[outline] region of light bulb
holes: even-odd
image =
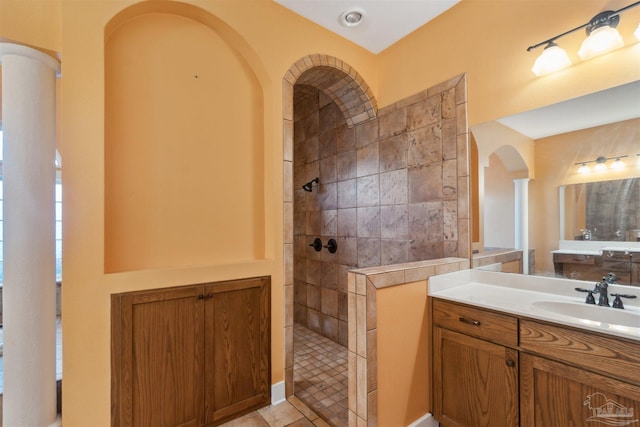
[[[590,168],[584,163],[582,163],[580,167],[578,169],[578,173],[583,174],[587,174],[590,172]]]
[[[640,24],[639,24],[637,29],[635,30],[634,34],[637,39],[640,40]]]
[[[571,65],[571,62],[565,51],[554,43],[550,42],[545,48],[541,55],[536,60],[532,69],[532,70],[536,76],[541,76],[567,67]]]
[[[623,40],[618,31],[614,28],[608,25],[604,25],[604,26],[594,29],[584,41],[578,53],[581,59],[585,60],[612,50],[622,47],[624,44]]]
[[[606,163],[605,165],[606,159],[600,160],[599,158],[596,162],[596,166],[595,164],[594,169],[597,172],[602,172],[606,170],[607,168]]]
[[[614,162],[612,163],[611,168],[617,170],[623,169],[625,166],[624,162],[619,158],[616,158]]]

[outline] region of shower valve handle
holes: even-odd
[[[337,243],[335,239],[329,239],[328,244],[325,246],[323,247],[327,248],[330,253],[335,253],[337,250]]]
[[[319,252],[321,251],[323,246],[320,238],[315,238],[313,242],[308,246],[315,248],[313,249],[317,252]]]

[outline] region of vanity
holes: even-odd
[[[640,425],[640,288],[610,284],[609,294],[621,293],[635,295],[637,299],[624,299],[624,310],[585,304],[585,295],[575,291],[574,287],[587,287],[593,284],[574,280],[474,270],[465,270],[429,278],[429,305],[432,323],[433,412],[442,427],[457,426],[496,426],[551,427],[613,425]]]
[[[559,243],[559,249],[552,252],[555,274],[572,279],[597,282],[610,273],[614,273],[616,277],[616,283],[626,285],[640,286],[640,242],[609,242],[587,241],[560,241]]]

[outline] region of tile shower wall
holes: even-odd
[[[344,345],[347,345],[347,271],[351,269],[449,257],[468,257],[468,183],[466,105],[465,78],[459,77],[412,96],[380,110],[376,118],[349,128],[337,105],[321,91],[313,87],[297,84],[294,90],[294,321]],[[325,245],[331,237],[338,241],[338,251],[331,255],[326,248],[317,253],[310,245],[315,237],[320,237]],[[304,191],[301,186],[316,177],[320,177],[320,184],[310,192]]]
[[[635,178],[595,182],[585,184],[586,190],[586,228],[592,231],[592,239],[614,241],[635,240],[636,233],[628,231],[640,229],[640,180]],[[580,234],[577,229],[574,234]]]

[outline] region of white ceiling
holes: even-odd
[[[534,140],[550,136],[636,118],[640,117],[640,80],[606,90],[587,95],[530,111],[499,119],[498,122]]]
[[[298,14],[376,54],[385,49],[450,8],[457,4],[460,0],[273,0]],[[534,140],[550,136],[640,117],[640,81],[632,83],[497,120],[502,124]],[[351,28],[340,23],[344,13],[350,10],[357,10],[363,12],[364,17],[360,25]]]
[[[273,0],[283,6],[376,54],[412,32],[459,2],[461,0]],[[344,12],[354,9],[363,12],[364,17],[359,25],[350,28],[340,23]]]

